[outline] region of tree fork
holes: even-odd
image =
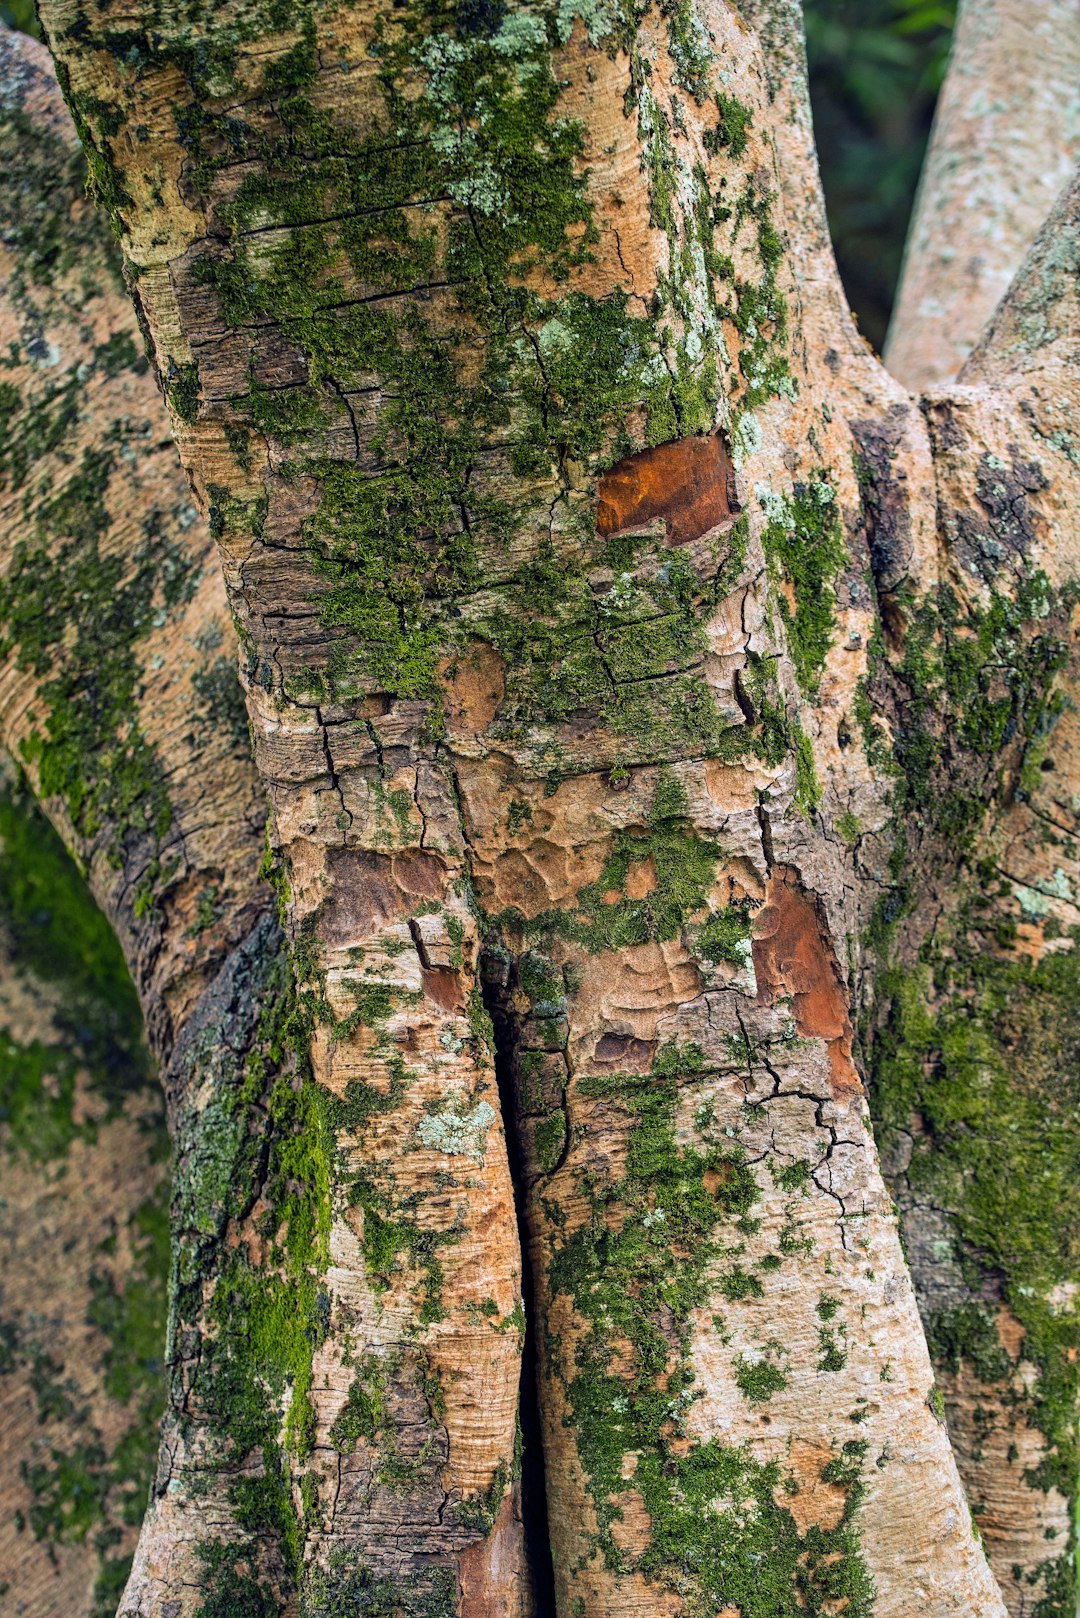
[[[891,371],[914,392],[955,380],[1080,158],[1080,11],[1072,0],[1057,0],[1032,8],[1017,0],[961,0],[947,70],[911,224],[884,357]]]

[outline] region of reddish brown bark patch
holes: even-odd
[[[459,1552],[460,1618],[514,1618],[526,1610],[526,1571],[524,1559],[524,1537],[515,1489],[504,1497],[490,1534]]]
[[[445,869],[437,858],[417,850],[388,855],[364,851],[337,849],[329,851],[327,862],[332,892],[321,912],[319,930],[326,943],[336,947],[362,940],[382,923],[413,915],[421,903],[442,900],[445,890]]]
[[[424,995],[430,1000],[444,1010],[451,1012],[462,1010],[466,1002],[460,978],[457,972],[449,968],[440,966],[426,967],[421,968]]]
[[[828,1046],[835,1094],[849,1095],[861,1086],[852,1059],[852,1032],[846,996],[834,956],[825,939],[817,905],[791,868],[781,868],[769,880],[765,903],[756,918],[752,949],[759,999],[770,1005],[783,996],[791,996],[796,1029],[802,1036],[824,1039]]]
[[[491,725],[505,694],[505,674],[503,661],[497,650],[486,642],[477,641],[472,643],[456,658],[445,663],[441,671],[445,684],[444,713],[448,733],[455,738],[478,734]]]
[[[730,457],[720,435],[684,439],[643,451],[618,462],[598,483],[597,529],[605,537],[646,525],[658,516],[665,519],[668,541],[674,546],[688,543],[732,518],[736,513]]]

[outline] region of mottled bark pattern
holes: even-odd
[[[153,1053],[160,1061],[174,1156],[171,1376],[159,1490],[180,1491],[171,1467],[190,1419],[187,1375],[210,1323],[210,1295],[182,1287],[192,1248],[209,1274],[230,1245],[231,1198],[243,1205],[240,1147],[270,1137],[250,1061],[265,1039],[265,1004],[253,1001],[242,1029],[220,986],[241,979],[251,987],[253,953],[272,974],[281,944],[260,866],[265,811],[251,764],[232,633],[209,533],[190,500],[105,224],[84,196],[85,164],[44,48],[3,29],[0,112],[4,362],[0,391],[5,430],[0,453],[0,736],[25,769],[124,945]],[[150,1079],[100,1010],[117,991],[93,937],[84,930],[44,847],[30,837],[8,851],[12,904],[41,892],[18,942],[21,956],[42,917],[53,915],[58,937],[37,965],[63,994],[47,1007],[86,1071],[58,1043],[53,1055],[21,1037],[5,1049],[3,1080],[13,1163],[4,1183],[9,1214],[21,1218],[9,1285],[27,1282],[11,1324],[12,1400],[18,1402],[29,1367],[41,1421],[31,1461],[12,1444],[7,1459],[36,1498],[24,1515],[24,1535],[46,1554],[54,1537],[60,1580],[47,1581],[41,1598],[73,1613],[80,1597],[94,1613],[115,1608],[129,1560],[130,1538],[115,1514],[142,1516],[146,1460],[160,1408],[138,1410],[145,1428],[122,1435],[152,1359],[132,1365],[133,1354],[165,1355],[163,1323],[131,1263],[161,1256],[162,1229],[128,1228],[125,1195],[142,1202],[164,1167],[137,1126],[143,1099],[124,1090],[125,1062]],[[99,1222],[113,1218],[118,1254],[81,1274],[80,1256],[109,1236]],[[215,1473],[233,1466],[228,1443],[219,1440],[199,1504],[212,1514]],[[78,1292],[89,1284],[100,1327],[113,1333],[103,1360]],[[250,1104],[246,1117],[221,1078],[246,1066]],[[50,1251],[69,1254],[70,1272],[56,1288],[46,1268]],[[33,1551],[14,1599],[34,1601]],[[41,1324],[61,1311],[64,1319],[49,1347],[41,1347]],[[228,1475],[217,1485],[225,1514],[235,1485]],[[77,1373],[57,1370],[70,1351],[83,1357]]]
[[[946,980],[938,951],[974,934],[982,951],[968,973],[1027,968],[1026,892],[1049,917],[1071,880],[1016,870],[974,915],[1000,840],[1037,799],[1038,748],[1060,719],[1070,663],[1076,453],[1063,415],[1070,216],[1063,216],[966,386],[916,406],[861,347],[844,309],[823,230],[794,7],[535,5],[154,8],[124,16],[75,0],[49,0],[43,13],[101,199],[111,213],[186,465],[214,529],[241,638],[258,768],[272,800],[270,855],[292,946],[283,1020],[242,1036],[266,1049],[256,1084],[226,1073],[220,1087],[293,1118],[213,1277],[213,1334],[192,1389],[210,1454],[228,1439],[240,1478],[220,1516],[164,1495],[143,1536],[124,1611],[209,1617],[241,1602],[330,1618],[359,1610],[465,1615],[538,1609],[570,1615],[1002,1614],[1004,1603],[968,1514],[862,1091],[870,1075],[885,1130],[908,1129],[968,1010],[984,1042],[965,1059],[1016,1078],[975,978]],[[1028,1333],[1025,1488],[1063,1542],[1041,1556],[1027,1535],[1019,1588],[1059,1612],[1072,1543],[1056,1498],[1074,1494],[1075,1322],[1067,1250],[1039,1269],[990,1246],[993,1164],[977,1162],[977,1205],[937,1196],[970,1278],[981,1264]],[[518,1176],[528,1260],[554,1590],[519,1518],[513,1431],[523,1317],[504,1116]],[[236,1383],[267,1352],[269,1416]],[[240,1019],[253,987],[221,990]]]
[[[0,527],[4,540],[0,603],[0,739],[27,772],[65,840],[88,870],[93,893],[121,936],[143,1004],[154,1054],[166,1055],[200,991],[266,904],[257,866],[264,814],[250,761],[228,615],[210,538],[176,462],[159,398],[123,286],[119,256],[85,191],[85,164],[43,46],[3,28],[0,37],[1,246]]]

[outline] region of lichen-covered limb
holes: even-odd
[[[158,1478],[124,1607],[136,1612],[176,1598],[184,1611],[247,1597],[295,1603],[307,1537],[322,1559],[304,1580],[310,1606],[343,1547],[356,1577],[411,1590],[416,1601],[442,1599],[446,1577],[473,1602],[484,1600],[493,1560],[505,1582],[521,1581],[511,1494],[521,1318],[516,1233],[482,1010],[470,992],[476,929],[454,864],[453,792],[441,775],[401,788],[416,768],[409,721],[365,727],[355,791],[366,791],[366,912],[357,914],[302,817],[288,827],[297,897],[297,952],[290,967],[258,886],[263,833],[253,814],[238,826],[226,762],[253,799],[242,709],[202,719],[199,699],[231,698],[220,575],[164,433],[152,380],[130,336],[134,324],[95,219],[77,194],[71,127],[36,47],[8,39],[11,239],[19,249],[7,312],[21,365],[4,399],[11,415],[8,740],[23,751],[75,846],[93,865],[100,897],[136,944],[158,898],[157,977],[141,984],[159,1052],[171,1054],[164,1076],[176,1151],[170,1399]],[[297,808],[308,740],[314,737],[331,841],[350,819],[328,743],[334,718],[314,712],[294,737],[287,796]],[[76,219],[46,258],[28,223],[44,198]],[[225,865],[199,886],[196,925],[174,896],[196,853]],[[280,785],[284,727],[272,711],[259,738],[268,783]],[[98,476],[55,493],[53,438],[62,428],[64,453]],[[203,958],[190,943],[205,931],[236,946]],[[326,898],[333,945],[323,952],[314,914]],[[36,519],[31,541],[13,531],[15,511]],[[411,1551],[402,1518],[410,1498],[415,1514]],[[308,1050],[316,1025],[321,1033],[312,1078]],[[25,579],[54,566],[31,597]],[[182,967],[181,990],[155,1018]],[[92,319],[112,340],[94,346]]]
[[[1076,203],[1076,181],[1055,205],[960,377],[973,390],[952,404],[937,396],[926,408],[943,488],[934,506],[919,501],[930,458],[917,413],[894,403],[886,418],[852,409],[862,471],[864,512],[889,653],[904,665],[893,752],[904,782],[890,884],[873,919],[868,967],[889,1022],[868,1050],[875,1117],[888,1185],[901,1210],[905,1246],[961,1476],[1010,1612],[1072,1611],[1077,1324],[1069,1301],[1077,1281],[1072,1251],[1077,1213],[1069,1193],[1080,1143],[1071,1121],[1073,877],[1065,875],[1075,786],[1062,632],[1075,577]],[[958,913],[942,927],[942,902],[977,802],[994,800],[992,759],[1005,741],[1013,751],[998,788],[1021,798],[997,828],[975,890],[1010,874],[995,916],[971,912],[970,878],[960,877]],[[777,137],[790,152],[808,115],[785,6],[769,7],[765,35],[778,96],[795,102]],[[944,702],[946,725],[960,725],[965,745],[949,748],[931,714]],[[858,869],[873,870],[875,839],[859,839]],[[1057,940],[1043,962],[1039,911]],[[859,363],[836,341],[847,379],[859,377]],[[1060,598],[1037,583],[1043,568],[1063,586]],[[1001,660],[1012,671],[984,705]],[[945,851],[936,844],[935,821],[950,828]],[[812,146],[800,189],[812,191]],[[923,607],[906,632],[903,621],[916,599]],[[813,210],[803,249],[814,249]],[[919,920],[898,931],[908,906]],[[898,957],[923,964],[897,972]],[[808,212],[797,196],[788,215]]]
[[[1080,1151],[1075,1105],[1077,871],[1075,858],[1077,454],[1072,430],[1077,408],[1076,186],[1057,205],[956,386],[932,392],[922,401],[934,456],[941,566],[931,590],[885,600],[883,657],[874,673],[870,699],[891,726],[897,837],[875,927],[875,1013],[868,1019],[871,1092],[887,1179],[901,1207],[909,1256],[962,1475],[1011,1613],[1072,1611],[1075,1599],[1074,1516],[1078,1474],[1075,1428],[1080,1350],[1075,1187]],[[895,510],[900,493],[880,466],[874,503]],[[874,866],[882,852],[870,839],[859,848],[860,865]]]
[[[974,509],[967,484],[939,514],[926,423],[850,338],[813,207],[799,204],[809,147],[769,55],[725,6],[352,6],[281,13],[257,6],[126,17],[62,0],[43,8],[100,195],[113,216],[191,477],[210,513],[241,629],[259,767],[273,803],[271,842],[293,941],[294,985],[265,1110],[295,1094],[310,1157],[275,1169],[242,1220],[241,1268],[269,1249],[304,1311],[281,1322],[281,1294],[217,1271],[225,1312],[254,1319],[219,1351],[242,1367],[268,1338],[293,1345],[275,1370],[279,1435],[218,1404],[261,1471],[292,1483],[285,1536],[305,1605],[321,1615],[380,1600],[414,1612],[502,1612],[519,1601],[520,1542],[503,1467],[517,1346],[516,1249],[477,969],[507,1069],[532,1263],[545,1466],[559,1614],[870,1611],[993,1615],[1002,1603],[970,1525],[861,1100],[851,1008],[884,926],[876,907],[904,853],[893,795],[905,713],[892,686],[914,611],[937,588],[942,535]],[[248,1491],[252,1533],[282,1522],[278,1487]],[[223,1530],[214,1574],[252,1580]],[[305,1234],[295,1182],[321,1187]],[[950,452],[971,473],[976,440],[962,433]]]
[[[163,1451],[167,1471],[186,1420],[183,1362],[213,1325],[204,1306],[193,1311],[183,1290],[183,1252],[195,1239],[207,1266],[227,1235],[229,1204],[221,1179],[255,1122],[237,1106],[236,1076],[214,1064],[225,1040],[240,1071],[257,1042],[258,1003],[242,1028],[219,987],[261,948],[271,966],[280,948],[266,919],[273,898],[259,874],[265,806],[251,762],[233,638],[217,558],[177,460],[107,229],[85,197],[85,163],[44,48],[4,29],[0,34],[3,86],[0,111],[4,366],[0,389],[4,421],[0,489],[3,571],[0,580],[0,720],[4,742],[22,763],[124,945],[162,1081],[175,1153],[173,1315],[170,1398]],[[110,1560],[113,1602],[121,1593],[114,1580],[125,1563]],[[74,1489],[78,1476],[68,1466],[60,1475]],[[80,1220],[79,1198],[71,1195],[71,1218]],[[140,1553],[154,1538],[153,1514]],[[49,1150],[46,1134],[30,1145]]]
[[[119,254],[85,192],[85,162],[44,46],[5,28],[0,29],[0,219],[0,347],[0,740],[21,764],[68,846],[85,867],[95,897],[121,938],[145,1012],[151,1048],[164,1059],[202,989],[268,904],[258,873],[265,810],[251,764],[231,626],[210,537],[179,467],[122,280]]]
[[[949,63],[909,233],[899,288],[885,352],[888,368],[912,392],[956,378],[1080,157],[1080,9],[1075,0],[1050,0],[1033,6],[1025,0],[962,0]]]

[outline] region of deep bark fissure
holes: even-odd
[[[522,1350],[519,1407],[521,1453],[520,1470],[520,1507],[527,1564],[536,1618],[555,1618],[555,1587],[550,1535],[543,1436],[540,1412],[538,1335],[540,1328],[525,1197],[526,1159],[518,1121],[516,1066],[518,1039],[515,1017],[504,979],[505,958],[481,954],[479,969],[482,999],[492,1024],[494,1039],[494,1065],[513,1192],[521,1259],[521,1291],[526,1324]]]

